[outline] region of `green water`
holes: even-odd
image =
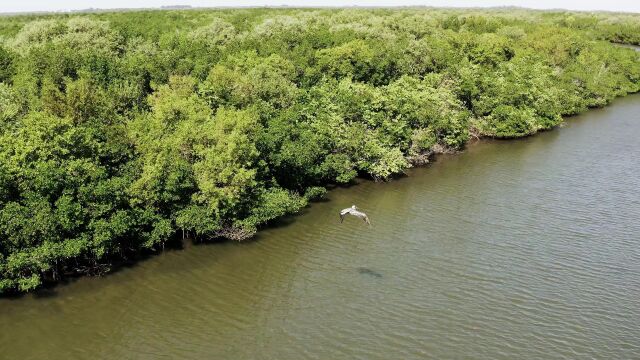
[[[169,251],[102,278],[83,278],[42,293],[11,299],[0,299],[0,359],[535,359],[632,359],[640,355],[640,104],[640,94],[615,101],[611,106],[569,119],[567,126],[524,140],[479,142],[460,155],[440,157],[432,166],[411,170],[407,177],[388,183],[363,182],[357,186],[330,191],[327,202],[317,203],[279,226],[261,232],[254,242],[190,246],[180,251]],[[369,214],[373,225],[370,229],[360,220],[350,218],[340,225],[338,211],[355,203]]]

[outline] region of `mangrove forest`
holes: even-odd
[[[99,273],[122,260],[159,250],[186,237],[202,243],[216,239],[245,240],[268,222],[296,212],[324,194],[328,187],[351,183],[358,176],[383,181],[430,161],[434,154],[461,151],[472,138],[514,138],[527,136],[561,125],[564,117],[606,105],[617,97],[640,91],[640,53],[615,43],[640,45],[640,14],[594,13],[513,9],[257,9],[123,11],[3,16],[0,21],[0,293],[26,292],[70,275]]]

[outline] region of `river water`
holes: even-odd
[[[193,245],[185,249],[169,251],[102,278],[82,278],[45,292],[0,301],[0,359],[471,359],[558,359],[567,358],[632,359],[640,354],[640,93],[616,100],[611,106],[568,119],[566,127],[517,141],[483,141],[472,145],[462,154],[441,157],[428,167],[411,170],[407,177],[387,183],[367,182],[329,192],[327,201],[314,204],[279,226],[262,231],[254,242]],[[340,225],[338,211],[355,203],[369,214],[373,227],[350,217]]]

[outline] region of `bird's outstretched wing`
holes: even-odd
[[[340,217],[341,223],[342,223],[344,219],[347,214],[350,214],[351,208],[347,208],[340,211]]]
[[[363,220],[370,226],[371,226],[371,223],[367,215],[366,214],[363,216]]]

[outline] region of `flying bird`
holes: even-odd
[[[359,211],[355,205],[352,205],[352,207],[344,209],[340,211],[340,215],[341,223],[342,223],[346,215],[352,215],[357,217],[361,219],[366,222],[370,227],[371,225],[370,221],[367,215],[363,212]]]

